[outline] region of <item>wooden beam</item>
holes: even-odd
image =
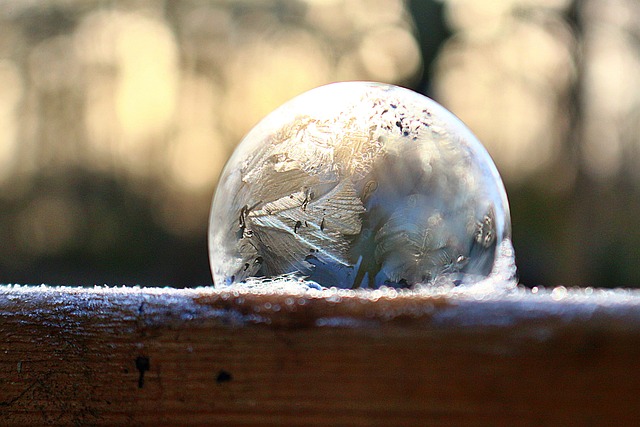
[[[475,425],[638,425],[640,420],[640,294],[628,291],[544,289],[535,294],[522,290],[493,294],[385,292],[324,291],[292,292],[221,291],[208,288],[187,290],[148,288],[85,288],[4,286],[0,288],[0,424],[17,426],[50,424],[103,425],[297,425],[302,426],[363,425]]]

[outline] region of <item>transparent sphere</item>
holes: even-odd
[[[482,145],[458,118],[434,101],[404,88],[369,82],[347,82],[327,85],[302,94],[275,110],[250,131],[229,160],[220,178],[211,211],[209,237],[209,255],[215,285],[229,285],[255,278],[270,278],[285,274],[327,287],[357,288],[400,287],[448,282],[455,284],[474,283],[495,274],[499,263],[512,265],[513,253],[510,244],[510,217],[506,193],[494,163]]]

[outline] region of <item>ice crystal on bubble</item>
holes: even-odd
[[[241,142],[222,172],[211,211],[209,237],[209,255],[215,284],[219,286],[285,275],[325,287],[360,288],[409,287],[447,282],[451,284],[471,284],[496,276],[503,280],[512,278],[514,265],[510,237],[510,215],[505,190],[494,164],[483,146],[454,115],[430,99],[406,89],[378,83],[348,82],[323,86],[296,97],[263,119]]]

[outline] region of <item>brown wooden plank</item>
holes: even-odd
[[[74,424],[79,425],[344,425],[362,426],[377,425],[500,425],[519,426],[558,425],[637,425],[640,420],[640,294],[620,291],[567,290],[541,291],[536,295],[522,291],[492,295],[384,293],[334,291],[303,293],[159,289],[119,288],[0,287],[0,425]]]

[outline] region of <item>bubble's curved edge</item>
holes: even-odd
[[[428,113],[435,126],[445,128],[458,128],[455,132],[462,132],[465,136],[464,140],[467,147],[479,158],[483,159],[483,165],[488,168],[488,172],[491,177],[490,182],[494,183],[497,198],[503,203],[499,204],[501,211],[495,218],[498,224],[499,234],[506,238],[511,238],[511,222],[509,204],[505,188],[494,161],[484,146],[460,118],[436,101],[420,93],[405,87],[390,84],[371,81],[343,81],[326,84],[309,90],[290,99],[268,114],[242,138],[233,154],[221,172],[221,177],[234,175],[234,170],[229,172],[230,167],[236,163],[237,158],[242,158],[251,144],[244,144],[249,140],[261,140],[251,136],[265,133],[267,129],[278,129],[287,118],[286,114],[293,106],[304,107],[304,101],[311,99],[319,93],[330,93],[340,99],[348,98],[348,103],[353,101],[355,97],[367,98],[379,96],[375,92],[398,91],[404,94],[408,100],[428,106],[428,110],[437,114]],[[223,245],[213,240],[214,218],[214,210],[218,193],[213,198],[209,219],[208,243],[210,267],[215,280],[217,263],[214,255]],[[496,255],[499,255],[500,248],[496,246]],[[314,103],[314,109],[319,107]]]

